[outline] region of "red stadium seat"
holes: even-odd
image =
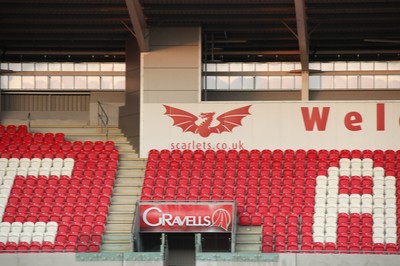
[[[88,251],[91,252],[99,252],[100,250],[100,243],[95,241],[91,242],[88,245]]]

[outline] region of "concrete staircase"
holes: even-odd
[[[135,158],[126,154],[122,155],[123,151],[120,150],[120,161],[114,187],[105,233],[103,237],[102,250],[104,252],[128,252],[132,251],[132,234],[131,234],[133,223],[136,204],[140,198],[146,160]]]
[[[105,232],[103,238],[101,250],[104,252],[128,252],[132,251],[132,236],[131,232],[132,228],[136,203],[140,198],[146,161],[138,158],[138,155],[119,128],[111,127],[109,130],[108,140],[114,141],[116,147],[119,151],[119,163],[108,215]],[[98,140],[105,141],[107,140],[104,130],[96,126],[49,126],[37,126],[31,127],[31,132],[64,132],[66,140],[73,141],[84,141],[89,140],[94,141]]]
[[[241,253],[259,253],[261,252],[262,242],[262,226],[239,226],[238,224],[237,228],[236,237],[236,252]]]

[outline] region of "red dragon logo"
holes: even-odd
[[[164,106],[166,109],[165,115],[167,115],[173,119],[173,125],[177,126],[182,128],[183,132],[193,132],[194,134],[198,134],[202,137],[206,138],[213,133],[220,134],[224,132],[232,132],[233,128],[238,126],[242,126],[241,122],[243,118],[250,114],[249,111],[250,105],[235,109],[224,113],[216,118],[219,122],[219,124],[215,126],[211,126],[214,119],[215,112],[202,113],[198,116],[192,114],[184,110],[165,105]],[[201,123],[197,126],[196,122],[198,118],[202,119]]]

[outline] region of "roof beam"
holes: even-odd
[[[58,31],[55,33],[48,32],[44,34],[38,34],[32,35],[26,34],[22,35],[15,32],[11,33],[4,34],[0,34],[0,41],[15,41],[19,42],[30,41],[64,41],[68,42],[75,41],[111,41],[109,40],[116,41],[125,41],[126,37],[125,31],[124,33],[110,34],[112,33],[100,33],[102,34],[90,33],[83,34],[75,33],[69,33],[63,34]]]
[[[76,50],[72,51],[64,50],[22,50],[15,49],[11,50],[8,50],[6,54],[9,55],[41,55],[39,56],[48,55],[102,55],[100,56],[107,55],[125,55],[125,51],[111,51],[103,50],[99,51],[89,50]]]
[[[305,11],[305,5],[304,0],[295,0],[296,19],[297,29],[297,34],[299,46],[300,54],[300,58],[302,71],[308,71],[309,69],[309,51],[308,38],[307,23],[307,19]]]
[[[355,55],[360,54],[367,55],[386,54],[398,54],[400,53],[400,49],[368,49],[362,50],[358,49],[348,50],[339,49],[335,50],[326,50],[316,51],[315,54],[318,55]]]
[[[137,40],[140,51],[143,52],[149,51],[149,47],[146,36],[145,37],[147,27],[145,19],[141,5],[139,0],[125,0],[128,10],[131,22],[132,26],[133,24],[134,33],[136,40]]]
[[[275,50],[267,51],[263,50],[257,51],[246,51],[243,49],[239,50],[241,51],[221,51],[219,50],[213,51],[214,55],[298,55],[300,51],[296,50]]]
[[[123,5],[86,5],[82,4],[78,5],[73,5],[69,4],[61,5],[52,4],[44,4],[42,5],[36,4],[32,6],[28,5],[2,4],[2,9],[0,9],[0,14],[13,14],[21,16],[27,14],[45,15],[50,14],[58,14],[63,15],[67,14],[72,15],[78,14],[95,15],[99,14],[100,15],[110,14],[115,15],[126,15],[126,7]]]

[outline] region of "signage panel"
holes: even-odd
[[[185,203],[165,202],[155,203],[140,203],[139,207],[140,219],[140,232],[231,232],[236,221],[234,219],[234,204],[226,202],[222,203]]]
[[[188,149],[193,150],[226,149],[328,149],[400,149],[400,144],[398,140],[400,136],[400,101],[386,101],[384,102],[281,102],[259,103],[210,103],[188,104],[144,104],[142,115],[141,150],[141,157],[147,157],[149,150],[154,149]]]

